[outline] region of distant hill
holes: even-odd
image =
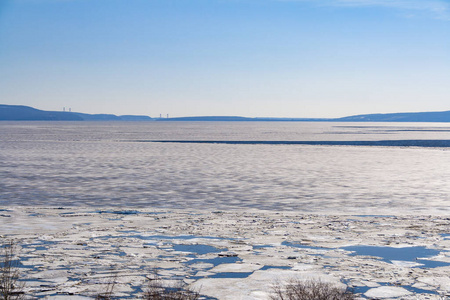
[[[121,118],[117,116],[112,114],[93,114],[77,113],[73,113],[78,116],[83,120],[86,121],[119,121],[120,119]]]
[[[335,119],[334,121],[355,122],[450,122],[450,111],[445,111],[441,112],[427,112],[405,113],[400,113],[378,114],[372,114],[358,115]]]
[[[156,120],[160,121],[247,121],[251,118],[232,116],[196,116],[194,117],[188,117],[168,118],[162,118]]]
[[[62,112],[44,111],[33,108],[32,107],[16,105],[4,105],[0,104],[0,120],[15,120],[19,121],[30,120],[54,120],[75,121],[79,121],[83,120],[82,117],[74,113],[68,112]]]
[[[151,117],[143,115],[123,115],[119,116],[119,118],[124,121],[150,121],[155,120],[151,118]]]
[[[331,121],[334,119],[323,119],[301,118],[253,118],[234,116],[195,116],[193,117],[185,117],[171,118],[167,118],[155,119],[158,121],[226,121],[243,121],[247,122],[254,121],[264,121],[273,122],[280,121],[287,122],[292,121],[296,122],[303,121]]]
[[[261,121],[274,122],[278,121],[289,122],[302,122],[306,121],[311,122],[327,122],[325,121],[334,122],[450,122],[450,111],[446,111],[442,112],[428,112],[406,113],[373,114],[356,115],[340,118],[251,118],[231,116],[209,116],[187,117],[159,119],[155,119],[158,121]]]
[[[89,114],[72,112],[56,111],[45,111],[26,106],[0,104],[0,121],[4,120],[15,121],[38,121],[42,120],[53,121],[230,121],[228,122],[237,121],[259,121],[274,122],[278,121],[289,122],[300,122],[304,121],[315,122],[331,121],[336,122],[450,122],[450,111],[436,112],[398,113],[380,114],[371,114],[357,115],[340,118],[252,118],[233,116],[205,116],[191,117],[169,118],[159,118],[155,119],[148,116],[138,115],[124,115],[118,116],[111,114]]]
[[[148,116],[134,116],[130,115],[118,116],[111,114],[89,114],[72,112],[58,111],[45,111],[26,106],[16,105],[8,105],[0,104],[0,120],[7,121],[7,120],[12,121],[149,121],[153,119]]]

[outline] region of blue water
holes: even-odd
[[[445,239],[450,239],[450,234],[441,234],[441,236]]]
[[[211,253],[218,253],[223,251],[227,251],[227,249],[220,249],[212,246],[199,244],[191,244],[193,245],[185,244],[173,244],[173,249],[176,251],[185,252],[189,252],[193,253],[197,255],[201,255]]]
[[[445,146],[450,137],[450,124],[432,123],[310,123],[276,122],[90,122],[0,122],[0,205],[85,206],[99,207],[114,206],[119,209],[107,210],[120,216],[134,213],[136,207],[177,208],[185,207],[212,210],[236,208],[242,209],[251,208],[336,213],[365,214],[385,214],[392,211],[423,213],[430,211],[450,212],[447,201],[450,190],[450,156]],[[173,143],[177,140],[187,143]],[[171,141],[163,143],[153,141]]]
[[[435,249],[431,249],[424,247],[406,247],[398,248],[382,246],[367,246],[360,245],[356,246],[352,246],[340,248],[349,251],[354,251],[354,255],[364,255],[380,257],[384,261],[390,263],[395,260],[402,261],[407,261],[416,262],[422,264],[421,268],[433,268],[437,267],[450,266],[450,263],[439,261],[428,260],[422,258],[429,258],[440,254],[440,251]]]
[[[222,273],[218,273],[208,276],[208,278],[246,278],[253,274],[253,272],[224,272]]]

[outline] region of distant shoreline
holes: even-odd
[[[158,122],[163,121],[184,121],[237,122],[450,122],[450,111],[432,112],[391,113],[385,114],[369,114],[349,116],[340,118],[283,118],[257,117],[253,118],[236,116],[202,116],[188,117],[166,118],[153,118],[143,115],[127,115],[101,114],[90,114],[67,111],[45,111],[22,105],[12,105],[0,104],[0,121],[154,121]]]

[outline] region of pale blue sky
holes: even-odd
[[[155,117],[161,113],[173,116],[214,115],[234,115],[254,117],[336,117],[363,113],[450,110],[450,0],[14,0],[0,0],[0,103],[27,105],[46,110],[60,110],[71,107],[73,111],[92,113],[143,114]]]

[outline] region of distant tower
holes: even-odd
[[[69,108],[69,112],[71,112],[71,108]]]
[[[169,118],[169,114],[167,114],[167,118]]]
[[[160,118],[162,118],[162,114],[160,114]]]
[[[63,107],[63,111],[65,112],[65,107]]]

